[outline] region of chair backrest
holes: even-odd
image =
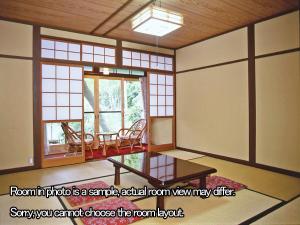
[[[141,119],[137,121],[131,126],[131,128],[130,129],[132,134],[140,137],[142,136],[146,128],[146,119]]]
[[[61,125],[62,129],[64,133],[68,143],[71,144],[81,141],[81,137],[65,122],[62,122]]]

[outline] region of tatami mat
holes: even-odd
[[[272,225],[284,224],[295,225],[299,225],[300,223],[300,197],[297,198],[286,205],[276,210],[259,220],[252,224],[261,225],[267,225],[265,224]]]
[[[175,150],[164,151],[160,152],[159,153],[171,156],[177,158],[185,160],[189,160],[199,158],[205,156],[201,154],[193,153],[189,152],[175,149]]]
[[[238,224],[277,204],[281,202],[276,199],[245,189],[236,193],[236,197],[211,197],[207,199],[203,199],[195,197],[169,197],[165,199],[165,209],[174,209],[181,208],[184,210],[185,218],[170,218],[166,220],[159,218],[151,218],[145,219],[136,223],[137,225],[150,224],[172,224],[215,225]],[[155,207],[156,199],[154,198],[151,198],[135,202],[140,208],[147,209],[151,209]]]
[[[100,161],[96,161],[79,164],[49,168],[16,173],[4,175],[0,175],[0,194],[8,193],[10,184],[16,185],[20,187],[35,187],[39,185],[44,186],[52,185],[69,182],[97,177],[114,174],[114,168],[112,163],[106,160],[102,160]],[[121,169],[121,172],[125,172],[126,170]]]
[[[191,160],[193,162],[205,165],[216,168],[218,171],[216,174],[233,180],[244,184],[248,186],[248,188],[252,189],[256,191],[264,193],[268,195],[276,197],[283,200],[289,200],[296,196],[300,193],[300,179],[293,177],[260,169],[248,166],[226,161],[209,157],[202,157],[202,158]]]
[[[58,199],[59,198],[53,197],[48,198],[42,197],[11,197],[8,195],[0,196],[0,224],[7,225],[24,225],[31,224],[42,225],[40,224],[47,225],[72,225],[71,219],[67,218],[42,218],[38,220],[37,219],[15,218],[10,217],[9,213],[10,211],[10,207],[14,206],[20,209],[63,209],[63,208]]]

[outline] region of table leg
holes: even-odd
[[[206,189],[206,176],[201,176],[200,179],[200,184],[199,188],[202,189]],[[203,195],[201,198],[205,199],[205,198]]]
[[[115,169],[115,172],[114,185],[120,185],[120,166],[114,165]]]
[[[156,207],[157,208],[162,209],[160,210],[164,210],[164,196],[157,196]]]

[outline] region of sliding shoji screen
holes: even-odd
[[[141,68],[145,68],[157,70],[168,71],[173,71],[173,59],[170,55],[170,57],[166,56],[158,55],[150,53],[141,52],[129,50],[128,51],[127,49],[122,51],[122,62],[123,66],[127,66]]]
[[[114,65],[116,61],[115,58],[115,49],[106,47],[83,44],[82,47],[82,61],[88,62],[101,63],[106,64],[110,64]]]
[[[83,103],[83,68],[79,66],[60,65],[46,64],[43,63],[41,68],[42,82],[42,117],[43,121],[49,121],[72,120],[81,120],[83,117],[82,109]]]
[[[46,58],[55,59],[65,60],[80,61],[80,54],[81,48],[80,44],[71,42],[52,40],[46,39],[42,39],[41,46],[41,54],[42,58]]]
[[[156,117],[173,116],[174,114],[174,80],[173,75],[158,74],[154,73],[150,73],[149,77],[150,103],[150,116],[152,117]]]

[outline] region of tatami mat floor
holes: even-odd
[[[135,223],[138,224],[163,224],[167,223],[178,224],[238,224],[266,210],[275,205],[282,204],[281,199],[286,201],[300,194],[300,179],[246,166],[209,157],[195,154],[186,156],[186,160],[214,167],[218,170],[218,175],[223,176],[247,185],[249,189],[240,190],[235,197],[225,198],[211,197],[205,200],[194,197],[166,197],[166,208],[176,208],[183,207],[185,214],[185,218],[181,219],[170,219],[166,220],[154,218],[149,218]],[[8,193],[10,184],[18,185],[20,187],[30,187],[55,185],[64,184],[68,186],[100,180],[104,181],[108,184],[112,186],[114,177],[114,169],[112,164],[105,160],[79,164],[24,172],[0,176],[0,194]],[[61,198],[62,202],[57,198],[51,198],[47,199],[42,197],[24,198],[9,197],[9,195],[2,195],[0,198],[0,224],[72,224],[71,219],[54,219],[56,218],[37,220],[17,219],[9,218],[9,207],[16,206],[23,208],[37,209],[70,207],[65,199]],[[300,219],[294,211],[299,208],[299,199],[297,199],[257,221],[258,224],[272,224],[274,220],[290,222],[292,224],[296,221],[300,224]],[[118,188],[125,187],[141,187],[148,185],[146,180],[122,169],[121,184]],[[148,209],[155,208],[155,197],[141,200],[135,202],[141,209]],[[166,153],[179,158],[184,156],[184,152],[177,150]],[[80,220],[74,222],[81,224]],[[130,201],[135,197],[129,197]]]

